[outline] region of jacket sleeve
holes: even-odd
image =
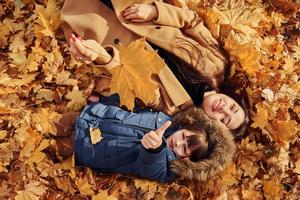
[[[104,68],[110,69],[116,66],[120,65],[120,61],[119,52],[114,46],[110,45],[105,45],[104,47],[107,52],[111,55],[111,58],[109,62],[107,63],[101,64],[95,63],[97,62],[93,62],[94,66],[99,67],[106,67]]]
[[[191,10],[183,8],[181,8],[168,4],[156,1],[153,2],[157,8],[158,12],[158,16],[156,20],[153,20],[153,23],[166,26],[170,26],[182,29],[184,33],[185,33],[200,43],[206,43],[210,45],[216,45],[217,47],[218,43],[217,40],[213,37],[209,30],[204,26],[203,19],[195,12]]]
[[[139,176],[162,182],[166,182],[170,181],[174,179],[176,175],[170,170],[169,166],[166,152],[166,148],[162,149],[161,151],[157,153],[153,153],[149,152],[142,146],[141,146],[139,154],[135,164],[135,167]]]

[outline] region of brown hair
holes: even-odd
[[[199,131],[195,133],[197,134],[187,136],[187,142],[189,150],[191,151],[190,156],[190,160],[194,162],[196,162],[202,159],[206,158],[208,150],[208,141],[206,135],[207,134],[203,131]]]
[[[192,118],[194,116],[177,114],[174,118],[173,121],[173,125],[171,126],[176,126],[180,128],[181,129],[186,129],[195,133],[197,133],[189,136],[187,136],[187,143],[188,147],[191,152],[190,156],[190,160],[194,162],[204,159],[208,157],[210,153],[212,145],[210,143],[209,134],[203,129],[201,124],[200,124],[196,118]]]

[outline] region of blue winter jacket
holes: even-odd
[[[109,106],[99,103],[95,104],[87,105],[78,118],[76,122],[76,142],[75,153],[76,165],[87,166],[102,172],[110,172],[139,175],[139,176],[163,182],[170,181],[175,178],[175,174],[169,168],[170,161],[176,159],[175,154],[166,146],[158,153],[149,152],[143,147],[140,141],[145,134],[151,130],[155,130],[160,127],[163,123],[171,118],[162,112],[144,112],[136,113],[128,112],[116,106]],[[103,139],[99,142],[93,145],[91,142],[89,129],[92,127],[101,129]],[[164,134],[165,137],[173,133],[170,128]]]

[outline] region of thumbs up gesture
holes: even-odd
[[[172,124],[171,121],[166,121],[161,127],[154,131],[151,131],[145,134],[142,139],[141,142],[145,149],[155,149],[159,147],[162,143],[162,138],[164,133],[168,127]]]

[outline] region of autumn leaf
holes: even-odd
[[[15,200],[39,200],[41,195],[46,192],[47,188],[39,182],[37,181],[33,182],[31,182],[25,186],[25,190],[19,191],[17,191],[17,197],[16,195]]]
[[[85,104],[86,106],[86,99],[83,95],[83,92],[77,89],[78,88],[73,88],[73,90],[66,95],[66,98],[72,101],[68,102],[67,107],[73,110],[80,110]]]
[[[100,190],[102,191],[98,192],[98,194],[94,196],[92,196],[92,200],[102,200],[107,199],[114,200],[118,200],[118,198],[108,194],[108,190]]]
[[[136,97],[140,98],[146,105],[156,99],[156,90],[159,88],[151,78],[152,75],[158,73],[165,65],[162,59],[158,56],[156,52],[147,50],[145,48],[145,39],[141,39],[133,42],[127,47],[121,45],[119,49],[120,53],[120,59],[121,65],[113,68],[109,71],[112,73],[112,78],[110,86],[110,94],[117,93],[120,95],[120,99],[121,105],[125,105],[132,110],[134,106],[134,101]]]
[[[102,134],[100,129],[98,128],[94,128],[90,127],[89,132],[90,130],[90,134],[91,142],[92,144],[96,144],[102,140],[103,138],[101,137],[101,133]]]
[[[274,179],[276,180],[266,180],[263,182],[263,186],[266,197],[267,200],[277,200],[281,199],[281,193],[283,189],[282,187],[283,187],[278,180]]]
[[[266,109],[264,104],[260,103],[255,106],[257,110],[257,111],[254,117],[253,118],[253,122],[251,126],[251,127],[258,128],[262,129],[267,126],[269,118],[268,110]]]
[[[47,133],[51,133],[55,134],[56,128],[55,130],[54,122],[56,122],[60,117],[61,116],[57,113],[48,109],[39,109],[37,112],[32,115],[32,119],[36,126],[37,130],[45,134]]]

